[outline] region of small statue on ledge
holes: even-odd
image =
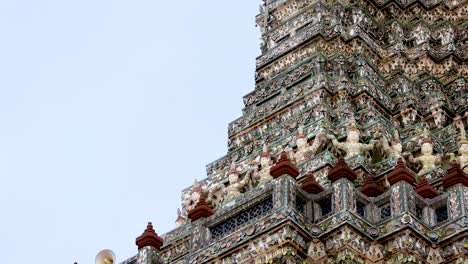
[[[344,150],[346,154],[344,158],[348,159],[355,156],[363,154],[366,151],[373,149],[376,141],[372,140],[369,144],[360,143],[359,140],[360,136],[360,132],[352,118],[350,123],[352,123],[348,126],[347,133],[347,137],[346,142],[339,142],[334,135],[328,135],[327,138],[332,140],[333,145],[339,149]]]
[[[181,210],[178,207],[177,212],[176,227],[180,227],[184,225],[186,222],[186,218],[183,217],[182,214]]]
[[[241,190],[246,186],[249,181],[249,177],[245,177],[243,180],[239,180],[239,175],[236,169],[236,165],[234,160],[231,165],[231,169],[228,173],[229,186],[225,186],[223,182],[219,184],[210,191],[208,195],[209,199],[207,200],[213,204],[214,196],[221,196],[222,198],[217,197],[218,205],[222,199],[223,202],[227,202],[232,200],[241,194]],[[217,193],[221,192],[221,194]]]
[[[239,180],[239,175],[236,169],[236,166],[234,162],[233,162],[231,166],[231,170],[230,170],[228,178],[229,180],[229,185],[224,189],[224,193],[225,197],[224,201],[229,201],[235,198],[239,195],[240,195],[241,191],[248,182],[250,178],[246,177],[242,180]]]
[[[392,140],[392,144],[390,146],[386,137],[384,135],[382,138],[382,143],[384,152],[390,157],[394,159],[396,163],[397,160],[401,158],[403,162],[406,162],[402,155],[402,151],[403,151],[401,142],[399,136],[398,130],[395,130],[395,134]]]
[[[258,181],[258,185],[260,185],[272,179],[271,174],[270,176],[271,160],[270,153],[268,152],[268,148],[266,144],[263,147],[263,152],[260,159],[260,163],[261,169],[258,171],[254,172],[254,179]]]
[[[468,140],[466,139],[466,135],[465,128],[463,122],[460,117],[455,117],[454,121],[457,127],[459,128],[460,132],[460,138],[459,143],[458,156],[455,158],[459,164],[461,169],[466,173],[468,173]]]
[[[202,190],[197,180],[195,178],[194,183],[192,189],[184,194],[183,197],[182,205],[186,212],[190,211],[191,210],[195,207],[199,200]]]
[[[457,158],[457,160],[460,165],[460,166],[464,172],[468,174],[468,140],[464,139],[461,139],[459,145],[460,143],[459,149],[458,151],[459,155]]]
[[[298,163],[310,158],[311,156],[315,155],[324,140],[326,136],[323,132],[318,133],[312,144],[313,145],[309,145],[307,141],[307,136],[304,135],[303,131],[303,127],[301,126],[298,130],[298,134],[296,142],[297,148],[296,152],[294,155],[294,159],[296,163]]]
[[[294,155],[295,162],[298,163],[310,157],[309,149],[309,145],[307,141],[307,137],[304,135],[302,126],[300,126],[298,130],[298,133],[296,141],[297,149]]]
[[[424,132],[424,138],[422,142],[421,149],[421,151],[422,155],[418,157],[414,158],[411,154],[409,158],[410,162],[415,163],[421,163],[422,167],[418,173],[419,176],[423,175],[436,168],[436,164],[440,164],[441,162],[441,156],[438,154],[434,155],[433,152],[433,144],[430,138],[429,138],[427,129],[425,129]]]

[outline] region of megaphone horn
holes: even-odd
[[[111,264],[115,263],[115,259],[116,259],[115,255],[113,251],[108,249],[104,249],[97,254],[95,260],[95,264]]]

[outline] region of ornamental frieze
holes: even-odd
[[[343,20],[343,25],[335,25],[328,27],[320,21],[305,26],[288,38],[282,36],[279,42],[276,42],[268,36],[264,41],[263,47],[265,51],[261,56],[257,58],[257,68],[259,69],[263,66],[279,56],[319,34],[326,36],[327,39],[340,36],[347,41],[359,36],[372,50],[384,58],[400,52],[409,50],[408,54],[412,57],[417,57],[425,53],[437,59],[443,58],[450,54],[453,54],[462,59],[467,56],[461,47],[465,26],[460,25],[459,28],[450,24],[438,25],[432,27],[420,24],[412,28],[406,28],[403,31],[403,26],[396,21],[391,21],[384,25],[373,24],[372,20],[360,10],[355,11],[353,9],[350,14],[349,23]]]
[[[260,81],[268,81],[279,73],[300,62],[308,58],[313,54],[320,53],[327,56],[331,60],[326,63],[332,65],[325,65],[329,73],[338,76],[343,76],[347,75],[348,61],[354,58],[356,47],[361,47],[362,52],[366,54],[366,58],[371,61],[372,64],[376,64],[380,59],[378,55],[363,41],[359,38],[355,38],[349,42],[345,42],[338,37],[326,40],[321,36],[317,36],[309,41],[306,45],[283,56],[261,68],[258,69],[257,74],[258,86]]]
[[[366,170],[374,174],[378,175],[380,170],[385,171],[394,166],[396,160],[393,158],[388,158],[385,160],[386,164],[382,168],[382,161],[375,164],[380,166],[379,171],[376,171],[372,162],[370,162],[372,156],[357,156],[361,158],[349,159],[348,162],[353,167],[363,166],[368,168]],[[325,164],[333,164],[334,162],[332,157],[337,154],[331,154],[327,155],[323,153],[314,157],[303,163],[301,161],[297,164],[301,171],[316,171]],[[239,168],[243,168],[239,173],[245,179],[252,176],[256,167],[254,163],[247,164],[239,163]],[[207,182],[204,189],[209,191],[212,187],[210,187],[221,183],[214,183],[217,182],[223,182],[223,177],[215,177],[209,178],[210,182]],[[410,146],[414,148],[411,152],[418,152],[418,140],[410,139],[403,144],[404,148]],[[429,180],[433,181],[441,178],[447,171],[442,170],[438,177],[433,175],[437,171],[431,172],[431,175],[426,175]],[[327,182],[322,180],[321,176],[318,176],[318,181],[322,184],[326,186]],[[413,145],[408,145],[407,142],[414,142]],[[216,174],[220,176],[224,174],[222,172]],[[253,181],[249,186],[255,186]],[[417,172],[419,167],[414,167]],[[329,147],[324,146],[325,150]],[[337,153],[335,149],[333,153]],[[406,156],[409,154],[403,154]]]
[[[448,9],[445,1],[441,1],[428,5],[428,3],[418,2],[402,9],[401,1],[394,1],[400,4],[387,4],[393,1],[387,1],[384,7],[380,8],[370,1],[341,1],[327,0],[323,2],[330,6],[337,4],[342,4],[346,6],[357,4],[376,19],[380,21],[393,17],[401,19],[402,21],[409,22],[413,17],[417,16],[428,22],[435,21],[441,18],[451,21],[457,22],[462,20],[467,11],[462,4],[466,1],[451,1]],[[259,26],[261,26],[263,31],[268,31],[272,28],[275,27],[297,14],[298,9],[302,9],[309,5],[317,1],[305,1],[289,2],[278,8],[279,2],[288,2],[286,1],[273,1],[268,9],[268,22],[265,24],[265,14],[266,10],[262,9],[257,19]]]
[[[410,126],[416,122],[423,121],[430,125],[433,128],[441,128],[448,121],[449,115],[440,107],[444,106],[450,109],[452,104],[450,99],[444,99],[442,95],[437,97],[438,101],[431,101],[436,98],[430,98],[426,100],[424,95],[414,95],[411,93],[407,92],[396,98],[405,98],[402,102],[395,105],[402,112],[392,117],[394,120],[398,120],[401,126]],[[323,96],[320,90],[312,94],[311,100],[301,102],[288,110],[262,124],[256,128],[251,129],[240,136],[233,137],[229,143],[231,150],[231,145],[236,148],[245,144],[241,142],[250,142],[260,136],[267,138],[269,127],[274,128],[278,128],[278,124],[289,126],[288,119],[293,118],[295,124],[305,122],[299,117],[308,111],[310,107],[317,108],[315,97],[321,100],[326,100],[329,96]],[[369,104],[376,106],[366,113],[364,117],[368,123],[372,123],[376,116],[381,115],[386,112],[377,105],[373,103],[372,99],[367,96],[360,96],[354,99],[357,109],[369,108]],[[241,121],[245,121],[249,124],[253,124],[255,119],[243,119],[231,123],[229,131],[231,133],[240,132],[245,128],[241,126]],[[333,100],[328,113],[334,113],[330,109],[339,108],[342,103],[346,103],[345,109],[349,109],[350,105],[346,105],[349,101],[345,98],[341,100],[339,96]],[[374,86],[362,86],[364,89],[357,89],[356,92],[361,92],[365,91],[369,93],[385,95],[377,89],[370,89]],[[263,111],[252,112],[259,115],[258,120],[269,115],[270,113]],[[418,111],[413,110],[403,110],[413,106],[419,106]],[[312,115],[320,118],[324,116],[318,115]],[[290,126],[289,129],[293,129],[297,126]],[[389,117],[387,112],[384,117]],[[306,116],[307,121],[311,116]],[[271,143],[271,140],[266,141]]]

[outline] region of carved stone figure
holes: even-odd
[[[348,128],[347,133],[347,137],[346,142],[339,142],[334,135],[328,135],[327,138],[331,139],[334,146],[345,151],[345,158],[350,158],[362,154],[366,151],[372,150],[376,141],[372,141],[368,144],[360,143],[359,141],[360,135],[360,131],[356,126],[354,120]]]

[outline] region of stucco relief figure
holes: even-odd
[[[202,190],[201,186],[200,185],[196,179],[191,190],[187,192],[183,195],[183,201],[182,203],[183,207],[185,210],[187,212],[191,210],[195,207],[199,200]]]
[[[418,25],[413,32],[413,36],[415,40],[416,45],[419,45],[426,42],[429,38],[429,32],[427,28],[422,26],[423,25]]]
[[[332,140],[333,145],[339,149],[344,150],[346,155],[345,156],[347,159],[361,154],[374,148],[375,142],[376,141],[372,141],[368,144],[360,143],[359,140],[360,136],[360,132],[353,121],[347,129],[347,138],[345,142],[339,142],[334,135],[328,135],[327,138]]]
[[[316,240],[311,242],[309,247],[308,250],[308,256],[315,260],[319,259],[325,256],[326,255],[325,246],[320,240]]]
[[[362,10],[361,10],[358,8],[353,8],[352,12],[352,16],[353,24],[357,24],[361,22],[363,19],[363,14]]]
[[[182,226],[186,223],[186,219],[182,216],[182,213],[180,209],[178,207],[177,212],[176,227],[180,227]]]
[[[310,145],[309,149],[311,153],[311,155],[315,155],[318,151],[320,147],[326,140],[326,134],[320,128],[320,131],[316,136],[312,144]]]
[[[404,38],[404,33],[402,28],[399,23],[395,22],[391,24],[391,34],[389,35],[392,39],[392,43],[393,42],[397,45],[396,49],[401,49],[402,47],[402,42]]]
[[[336,72],[337,72],[339,76],[344,76],[346,73],[346,60],[342,57],[341,57],[337,60],[336,69],[337,67]]]
[[[191,203],[191,192],[187,192],[183,194],[182,199],[182,203],[183,209],[187,212],[191,209],[193,209]]]
[[[359,58],[357,62],[356,61],[358,68],[357,73],[360,78],[364,78],[366,75],[366,71],[365,67],[366,63],[362,58]]]
[[[294,159],[296,163],[302,162],[303,161],[309,158],[313,155],[315,155],[322,142],[325,135],[323,132],[319,133],[311,145],[307,142],[307,138],[304,134],[303,129],[303,127],[299,127],[296,141],[297,149],[295,153],[294,154]]]
[[[209,192],[209,199],[213,196],[218,195],[223,198],[216,199],[223,202],[227,202],[232,200],[241,194],[241,190],[247,185],[249,181],[249,177],[246,177],[242,180],[239,179],[239,175],[236,169],[236,164],[233,162],[231,165],[231,169],[228,173],[228,179],[230,185],[226,186],[222,183],[218,185]]]
[[[222,204],[223,200],[223,192],[222,190],[224,186],[223,184],[219,184],[207,190],[208,193],[206,201],[208,205],[209,205],[213,208],[217,208]]]
[[[260,158],[260,165],[261,167],[259,171],[254,172],[254,179],[258,181],[258,185],[262,184],[268,181],[272,178],[270,174],[271,162],[271,158],[270,154],[266,145],[264,145],[263,148],[263,152]]]
[[[468,173],[468,141],[466,138],[466,134],[463,122],[460,117],[458,117],[453,120],[460,131],[460,139],[459,143],[458,156],[455,158],[462,169],[465,173]]]
[[[444,111],[440,108],[432,110],[432,117],[433,115],[435,125],[439,128],[443,127],[444,124],[446,120],[446,117]]]
[[[464,139],[463,138],[460,142],[460,146],[458,152],[459,152],[459,156],[457,158],[458,163],[465,173],[468,173],[468,140]]]
[[[307,141],[307,137],[306,137],[303,132],[303,128],[302,126],[298,128],[298,133],[296,141],[297,149],[294,155],[294,158],[296,162],[297,163],[302,161],[311,156],[310,155],[308,152],[309,146],[309,145]]]
[[[439,36],[441,40],[441,44],[442,46],[450,44],[453,44],[454,34],[454,32],[452,28],[447,26],[440,32]]]
[[[414,158],[411,154],[410,158],[410,162],[415,163],[421,163],[422,167],[418,173],[418,175],[422,175],[436,168],[436,164],[440,164],[441,163],[441,159],[440,155],[436,154],[435,156],[433,153],[433,146],[432,142],[428,136],[427,130],[425,130],[424,134],[425,134],[421,147],[421,156]]]
[[[399,135],[397,130],[395,130],[395,134],[393,139],[392,140],[391,145],[389,145],[389,143],[386,137],[382,137],[381,141],[383,148],[384,152],[390,157],[397,161],[397,160],[401,158],[404,162],[406,162],[402,155],[403,150],[401,142],[399,138]]]
[[[409,124],[414,122],[415,121],[417,116],[417,112],[413,109],[409,109],[402,112],[402,121],[405,126],[409,125]]]

